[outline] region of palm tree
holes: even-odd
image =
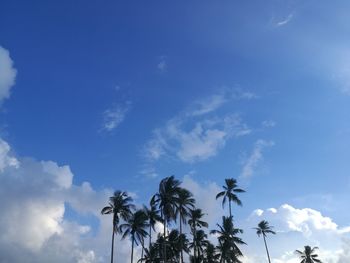
[[[114,249],[114,237],[118,230],[118,225],[121,219],[125,221],[126,221],[130,218],[135,207],[132,203],[132,199],[126,192],[118,191],[120,190],[116,191],[115,191],[113,196],[109,198],[109,205],[105,207],[101,210],[101,214],[113,214],[113,222],[112,220],[113,225],[112,236],[111,259],[111,263],[113,263]]]
[[[192,209],[191,211],[190,209],[188,224],[190,225],[192,236],[193,234],[193,240],[195,240],[197,231],[197,227],[200,228],[205,227],[207,228],[208,227],[208,223],[202,220],[204,214],[203,214],[201,209]],[[196,254],[197,253],[196,242],[194,242],[193,252],[193,261],[195,262],[197,261]]]
[[[149,238],[149,248],[148,248],[150,251],[152,236],[152,230],[155,231],[155,224],[158,222],[162,222],[162,219],[160,215],[159,216],[159,211],[156,206],[154,202],[150,201],[150,206],[149,208],[145,206],[144,205],[144,210],[148,218],[149,228],[149,234],[148,232]]]
[[[149,249],[145,248],[145,252],[144,256],[139,259],[138,262],[151,263],[161,263],[160,248],[160,247],[159,243],[153,243],[155,244],[150,244],[152,245],[148,248]]]
[[[236,203],[237,205],[242,206],[242,203],[235,193],[244,193],[245,191],[239,188],[238,189],[237,180],[232,178],[231,178],[229,179],[225,179],[226,186],[225,184],[223,187],[224,191],[220,192],[216,195],[216,199],[223,197],[222,204],[223,207],[228,200],[229,204],[229,214],[232,219],[231,204],[232,201]]]
[[[180,236],[182,233],[182,224],[186,224],[187,221],[186,221],[190,214],[190,209],[194,209],[195,200],[193,197],[192,193],[186,189],[182,188],[180,188],[178,194],[178,196],[176,204],[176,209],[175,211],[176,217],[179,217],[179,228]],[[183,251],[180,251],[181,259],[181,263],[183,263]]]
[[[208,241],[204,252],[205,255],[203,263],[219,263],[220,256],[221,255],[217,253],[216,250],[215,246]]]
[[[204,249],[207,245],[208,243],[207,236],[203,230],[196,230],[193,234],[193,240],[190,244],[189,248],[193,249],[194,253],[193,260],[194,258],[194,262],[198,263],[202,261]]]
[[[270,257],[267,245],[266,238],[267,234],[275,234],[277,233],[272,230],[273,227],[269,225],[268,221],[262,220],[258,225],[258,227],[254,229],[258,232],[256,232],[259,237],[262,235],[263,237],[264,242],[267,254],[268,260],[269,263],[271,263]]]
[[[320,263],[323,262],[319,259],[317,254],[315,254],[315,252],[318,248],[319,247],[315,247],[311,248],[311,247],[307,245],[308,246],[304,246],[304,251],[296,250],[295,253],[302,259],[300,263]]]
[[[221,253],[221,262],[241,262],[238,258],[243,256],[243,254],[239,248],[238,245],[246,244],[241,238],[236,235],[243,233],[243,230],[234,227],[233,222],[231,217],[227,217],[223,216],[222,219],[222,225],[217,224],[218,230],[212,230],[211,233],[212,234],[218,235],[219,246],[218,247]]]
[[[135,242],[137,246],[139,242],[143,247],[144,241],[144,239],[148,234],[146,230],[148,227],[148,222],[147,224],[148,219],[146,214],[145,214],[144,210],[137,210],[131,217],[127,222],[119,226],[120,232],[124,232],[122,236],[123,240],[125,237],[130,236],[132,244],[131,255],[131,263],[133,263],[133,258],[134,246]]]
[[[153,196],[151,201],[158,205],[160,209],[163,222],[163,232],[164,240],[163,251],[164,263],[166,262],[166,246],[165,242],[166,236],[166,227],[168,223],[176,218],[175,210],[177,203],[178,194],[181,188],[180,186],[181,182],[175,179],[173,175],[162,179],[159,185],[159,189],[157,193]]]

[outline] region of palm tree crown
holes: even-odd
[[[231,178],[229,179],[225,179],[225,181],[226,185],[223,185],[223,187],[224,191],[220,192],[216,195],[216,199],[223,197],[222,204],[223,208],[227,200],[229,203],[229,209],[230,217],[232,217],[231,206],[231,202],[235,202],[237,205],[242,206],[242,204],[241,200],[237,197],[236,193],[244,193],[245,191],[239,188],[238,189],[237,180],[232,178]]]
[[[101,210],[101,214],[113,214],[113,219],[112,224],[113,222],[112,238],[111,259],[111,263],[113,263],[114,249],[114,236],[115,234],[118,230],[118,225],[120,221],[120,218],[126,221],[130,218],[135,207],[132,203],[132,198],[125,192],[119,191],[115,191],[112,197],[109,198],[109,205],[105,207]]]
[[[318,248],[319,247],[315,247],[311,248],[311,247],[307,245],[308,246],[304,246],[304,251],[297,250],[295,251],[298,256],[300,257],[301,261],[300,263],[320,263],[323,262],[319,259],[317,254],[315,254],[315,252]]]

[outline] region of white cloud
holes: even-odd
[[[174,156],[185,162],[190,162],[202,161],[216,155],[219,150],[224,147],[228,139],[243,136],[249,134],[251,131],[238,115],[234,114],[219,118],[210,118],[193,122],[195,123],[186,123],[187,119],[176,118],[169,120],[163,128],[154,130],[153,137],[146,146],[146,155],[152,160],[157,160],[165,155]]]
[[[167,64],[166,60],[166,56],[162,56],[161,55],[160,60],[157,65],[157,67],[158,71],[162,72],[166,72],[167,70],[168,65]]]
[[[127,101],[124,105],[117,105],[114,107],[106,110],[103,114],[103,118],[102,131],[110,132],[116,129],[124,120],[126,115],[129,111],[131,107],[131,102]]]
[[[255,144],[252,152],[245,162],[242,169],[241,176],[243,178],[249,178],[253,176],[255,172],[255,170],[258,164],[262,161],[263,157],[263,151],[266,147],[270,147],[274,145],[274,141],[257,140]]]
[[[196,101],[183,112],[167,121],[165,126],[155,129],[152,134],[152,138],[145,144],[144,152],[149,161],[156,161],[165,156],[176,158],[184,162],[192,163],[205,160],[216,155],[226,144],[229,139],[235,138],[249,134],[251,131],[238,114],[218,114],[214,115],[214,112],[229,101],[240,99],[249,99],[256,98],[256,95],[250,92],[245,92],[239,89],[221,89],[218,93],[203,99]]]
[[[17,72],[15,68],[13,66],[13,62],[11,58],[10,57],[9,51],[0,46],[0,101],[1,103],[4,99],[9,98],[10,94],[11,87],[15,84],[15,80]]]
[[[262,127],[265,128],[271,128],[276,126],[276,122],[272,120],[266,120],[262,122]]]
[[[288,16],[281,20],[277,22],[276,21],[276,26],[279,27],[284,26],[290,22],[293,18],[294,14],[293,16],[293,13],[289,14]]]
[[[294,252],[297,249],[302,249],[304,245],[318,246],[320,249],[318,253],[323,262],[334,263],[339,263],[348,262],[350,246],[345,231],[349,227],[340,227],[329,217],[325,216],[319,211],[309,208],[296,208],[288,204],[284,204],[277,208],[270,208],[265,210],[259,209],[255,210],[245,222],[245,230],[252,226],[257,225],[259,221],[266,220],[272,225],[277,234],[268,236],[268,242],[270,246],[270,250],[274,263],[299,263],[298,259]],[[245,238],[250,245],[246,250],[248,257],[245,262],[261,262],[266,261],[266,257],[260,257],[264,254],[263,244],[256,236],[255,231],[245,232]],[[257,242],[260,241],[260,248]]]
[[[80,262],[85,263],[109,262],[111,226],[111,216],[100,216],[100,209],[105,206],[111,194],[110,190],[95,191],[87,181],[81,185],[73,185],[73,174],[68,166],[60,166],[56,163],[51,161],[39,161],[29,158],[20,158],[12,156],[10,146],[5,142],[0,140],[0,161],[2,169],[0,171],[0,218],[0,262],[22,263],[20,262],[34,263],[48,262],[57,263],[65,262],[70,263]],[[81,218],[88,215],[94,217],[99,221],[98,228],[92,231],[92,226],[80,223],[73,218],[68,220],[66,216],[66,208],[68,204]],[[124,263],[129,262],[130,248],[130,242],[126,240],[122,242],[116,237],[117,257]]]

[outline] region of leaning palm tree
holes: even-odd
[[[193,197],[192,193],[186,189],[182,188],[180,188],[178,194],[176,205],[175,214],[177,215],[175,216],[179,218],[179,233],[181,236],[182,232],[182,224],[186,224],[187,220],[187,219],[190,215],[190,210],[194,208],[195,200]],[[184,262],[183,257],[183,251],[180,251],[180,255],[181,261],[179,262],[183,263]],[[182,241],[181,239],[180,242]]]
[[[267,234],[275,234],[277,233],[272,230],[273,227],[269,225],[268,221],[262,220],[258,225],[258,227],[257,228],[253,228],[258,232],[256,232],[259,237],[262,235],[263,237],[264,242],[267,254],[268,260],[269,263],[271,263],[270,257],[267,245],[266,238]]]
[[[246,244],[241,238],[236,235],[243,233],[243,230],[234,227],[233,222],[231,217],[226,217],[222,216],[222,225],[217,224],[218,230],[212,230],[210,233],[218,236],[219,245],[218,248],[221,254],[221,262],[233,262],[237,263],[242,262],[238,259],[244,255],[239,248],[238,245]]]
[[[237,197],[236,193],[244,193],[245,191],[239,188],[238,189],[237,180],[232,178],[231,178],[229,179],[225,179],[225,181],[226,185],[223,185],[223,187],[224,191],[220,192],[216,195],[216,199],[223,197],[222,204],[223,207],[228,200],[229,204],[229,214],[232,219],[231,202],[235,202],[237,205],[242,206],[242,204],[241,200]]]
[[[146,230],[148,227],[148,222],[147,224],[148,219],[146,214],[145,214],[144,210],[137,210],[126,223],[122,224],[121,224],[119,228],[120,232],[124,232],[122,236],[123,240],[125,237],[130,236],[132,244],[131,253],[131,263],[133,263],[133,259],[134,245],[138,245],[140,242],[143,247],[144,241],[144,239],[148,234]]]
[[[150,250],[152,237],[152,230],[155,231],[155,224],[158,222],[162,222],[162,218],[159,213],[160,212],[157,208],[154,202],[151,200],[149,208],[146,206],[144,206],[144,210],[148,218],[149,227],[149,231],[148,236],[149,234],[149,245],[148,250]]]
[[[118,227],[120,220],[121,219],[125,221],[126,221],[130,218],[135,207],[132,203],[132,198],[125,192],[119,191],[115,191],[113,196],[109,198],[109,205],[105,207],[101,210],[101,214],[112,214],[113,216],[113,222],[112,220],[113,225],[112,236],[111,259],[111,263],[113,263],[114,249],[114,237],[115,235],[118,231]]]
[[[311,247],[307,245],[308,246],[304,246],[304,251],[296,250],[295,253],[300,257],[301,261],[300,263],[320,263],[323,262],[319,259],[317,254],[315,254],[315,252],[318,248],[319,247],[315,247],[311,248]]]
[[[167,258],[166,253],[167,253],[166,248],[166,233],[167,225],[170,221],[175,220],[176,216],[175,210],[177,203],[178,194],[181,188],[180,186],[181,182],[175,179],[173,175],[162,179],[159,185],[159,189],[157,193],[153,196],[151,201],[158,205],[160,209],[163,222],[163,235],[164,239],[163,252],[163,258],[165,263]]]

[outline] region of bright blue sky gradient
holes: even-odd
[[[74,174],[74,182],[79,185],[86,180],[96,189],[125,189],[137,194],[140,202],[147,202],[148,197],[155,191],[160,178],[173,174],[180,178],[187,174],[200,183],[215,181],[220,186],[227,177],[239,178],[258,140],[272,144],[263,148],[261,157],[253,168],[253,176],[247,179],[241,178],[239,183],[248,191],[242,198],[244,207],[237,212],[237,219],[246,218],[253,209],[275,207],[285,203],[300,207],[312,207],[331,217],[340,225],[348,224],[350,217],[343,207],[349,202],[350,142],[350,22],[348,1],[287,1],[101,1],[30,1],[2,0],[0,6],[0,45],[9,51],[18,73],[10,98],[1,105],[1,135],[18,155],[32,157],[39,160],[53,160],[62,165],[68,163]],[[198,121],[221,119],[230,114],[237,114],[251,131],[249,135],[226,139],[223,147],[204,160],[187,162],[176,156],[176,150],[157,160],[151,161],[145,157],[145,152],[155,130],[164,129],[169,121],[175,118],[185,122],[183,129],[190,132]],[[253,94],[252,98],[231,99],[216,110],[205,115],[188,119],[186,115],[200,101],[210,100],[217,94],[228,92]],[[125,110],[124,119],[110,131],[102,128],[108,111]],[[143,173],[147,169],[160,176],[153,178]],[[263,122],[273,123],[272,127],[264,127]],[[177,142],[171,142],[172,146],[178,147]]]

